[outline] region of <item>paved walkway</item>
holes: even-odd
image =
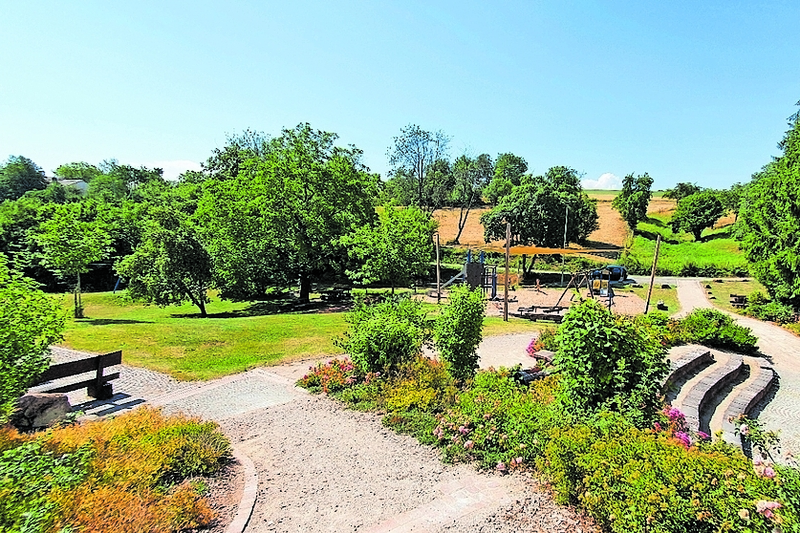
[[[800,338],[780,327],[773,324],[735,314],[729,313],[740,325],[750,328],[758,338],[758,348],[773,364],[779,378],[779,385],[774,395],[768,395],[756,408],[755,413],[766,429],[778,431],[781,439],[782,453],[788,452],[800,458]],[[714,308],[707,298],[701,282],[689,280],[678,280],[678,295],[682,310],[680,316],[686,315],[693,308]]]

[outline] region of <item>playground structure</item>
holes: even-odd
[[[481,250],[476,262],[474,257],[471,248],[467,252],[466,260],[460,272],[441,285],[442,290],[455,283],[465,283],[472,289],[479,287],[483,290],[484,294],[489,293],[489,299],[493,300],[497,299],[497,265],[490,265],[485,262],[486,260],[485,252]],[[436,296],[436,291],[431,295]]]

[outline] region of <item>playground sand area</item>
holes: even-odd
[[[538,291],[534,288],[525,287],[509,291],[509,313],[516,312],[519,307],[554,307],[563,293],[564,294],[559,305],[563,307],[567,307],[581,300],[572,288],[565,295],[564,289],[554,288],[543,288]],[[634,315],[643,313],[645,302],[635,294],[628,292],[616,291],[612,304],[611,309],[616,314]],[[503,316],[503,295],[502,288],[498,288],[498,301],[489,301],[487,305],[487,316]],[[584,298],[588,298],[588,290],[582,287],[581,294]],[[606,298],[600,298],[601,303],[607,304]]]

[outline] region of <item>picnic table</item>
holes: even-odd
[[[733,307],[738,309],[746,307],[747,303],[747,296],[744,295],[730,294],[730,303]]]

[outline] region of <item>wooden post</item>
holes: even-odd
[[[505,260],[505,275],[504,298],[504,321],[508,322],[508,310],[509,288],[509,269],[510,249],[511,229],[511,225],[507,221],[506,228],[506,237]]]
[[[652,267],[650,280],[644,313],[647,315],[651,297],[654,281],[659,253],[661,238],[660,233],[657,237],[656,247]]]
[[[439,233],[435,233],[436,243],[436,268],[437,290],[437,304],[441,303],[440,302],[441,296],[441,287],[440,264],[440,238]]]

